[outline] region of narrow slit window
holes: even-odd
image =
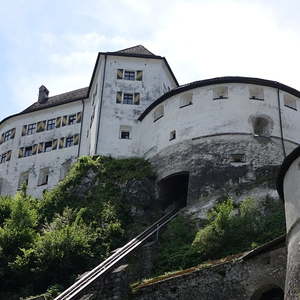
[[[171,141],[175,139],[176,139],[176,130],[172,130],[170,133],[169,141]]]
[[[163,117],[164,115],[164,107],[165,106],[161,105],[160,106],[156,108],[153,115],[154,121],[154,122],[159,119]]]

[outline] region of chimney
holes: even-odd
[[[38,102],[41,104],[45,103],[48,99],[49,91],[43,84],[41,87],[40,85],[39,91]]]

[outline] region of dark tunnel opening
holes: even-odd
[[[284,293],[282,289],[280,288],[273,288],[263,293],[261,297],[258,299],[263,300],[283,300],[284,298]]]
[[[162,208],[164,209],[171,205],[175,205],[177,207],[181,208],[186,206],[187,202],[188,187],[189,177],[189,172],[183,172],[174,174],[173,174],[163,179],[159,182],[159,196],[162,204]]]

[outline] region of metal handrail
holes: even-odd
[[[141,233],[121,248],[120,248],[114,253],[109,257],[93,269],[83,276],[77,281],[57,297],[53,300],[70,300],[75,298],[78,294],[102,275],[108,271],[118,262],[125,257],[144,242],[152,235],[158,231],[162,227],[169,223],[172,219],[176,217],[180,209],[176,208],[162,217]]]

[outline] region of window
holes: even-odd
[[[120,136],[119,134],[120,139],[130,139],[131,137],[131,127],[129,126],[120,126]]]
[[[123,99],[123,104],[133,104],[133,94],[125,93],[124,92]]]
[[[53,147],[52,143],[53,145],[52,141],[47,141],[49,142],[45,142],[44,151],[45,152],[50,152],[52,149],[52,145]]]
[[[154,122],[164,116],[164,106],[162,105],[160,105],[154,112],[153,116],[154,120]]]
[[[73,146],[74,142],[73,136],[68,137],[66,138],[65,147],[69,147]]]
[[[28,147],[25,147],[24,157],[27,157],[32,155],[32,146]]]
[[[51,130],[55,128],[56,126],[56,119],[51,119],[47,121],[47,130]]]
[[[224,99],[228,99],[228,87],[226,86],[219,86],[214,88],[213,89],[213,100]]]
[[[68,125],[71,125],[76,123],[76,114],[71,114],[73,115],[69,115],[68,120]]]
[[[233,153],[235,154],[231,154],[231,161],[235,163],[244,163],[245,161],[245,154],[243,153]]]
[[[284,106],[285,106],[292,109],[297,110],[297,99],[291,95],[287,94],[285,94],[284,97]]]
[[[139,70],[135,71],[130,70],[118,69],[117,72],[117,79],[131,80],[142,81],[143,77],[143,71]]]
[[[49,168],[44,168],[40,170],[38,181],[38,186],[45,185],[48,183],[49,173]]]
[[[116,97],[116,103],[121,104],[138,105],[140,104],[140,93],[129,93],[117,92]]]
[[[20,174],[18,186],[18,191],[22,186],[24,183],[27,187],[29,180],[29,172],[27,171],[28,172],[24,172]]]
[[[63,163],[62,164],[60,171],[60,180],[64,179],[68,172],[71,167],[72,161],[73,160],[69,159],[67,160]]]
[[[7,153],[2,153],[4,154],[0,155],[0,163],[4,163],[6,160]]]
[[[254,100],[259,100],[263,101],[264,99],[264,91],[262,87],[254,86],[250,86],[249,89],[249,99]]]
[[[174,130],[170,132],[170,136],[169,141],[176,139],[176,130]]]
[[[135,71],[131,71],[125,70],[124,75],[124,79],[127,80],[135,80]]]
[[[180,108],[187,106],[192,104],[192,95],[193,97],[192,93],[185,93],[187,94],[183,94],[180,99]]]
[[[31,135],[31,134],[35,133],[36,129],[36,123],[32,123],[34,124],[29,124],[27,128],[27,135]]]
[[[10,130],[4,133],[4,142],[10,139],[11,134],[11,130]]]

